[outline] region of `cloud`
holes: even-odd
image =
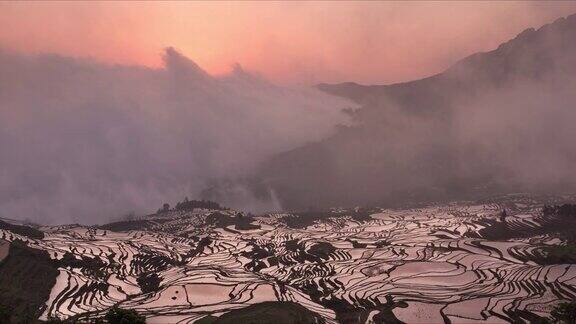
[[[369,205],[376,206],[399,205],[407,202],[470,199],[477,199],[509,192],[527,192],[550,194],[574,191],[576,187],[576,148],[574,144],[576,113],[576,46],[573,41],[576,29],[576,14],[536,30],[526,30],[510,41],[489,52],[474,54],[436,76],[407,83],[385,86],[359,86],[355,84],[323,85],[323,89],[355,98],[363,105],[353,113],[356,123],[329,139],[281,154],[265,164],[260,173],[261,181],[273,187],[284,209],[302,209],[318,207]]]
[[[340,110],[351,106],[348,102],[324,94],[312,89],[291,89],[277,86],[237,66],[232,74],[216,78],[208,74],[192,61],[170,48],[164,53],[165,69],[104,65],[96,62],[53,55],[25,56],[4,51],[0,55],[0,216],[21,219],[27,218],[41,223],[68,222],[98,223],[132,210],[142,213],[153,211],[164,202],[173,202],[186,196],[195,197],[215,179],[238,177],[249,173],[258,163],[274,154],[329,135],[336,124],[347,122]]]

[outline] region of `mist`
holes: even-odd
[[[160,69],[102,64],[94,61],[53,55],[28,56],[0,50],[0,216],[43,223],[101,223],[133,211],[140,215],[153,212],[165,202],[173,204],[185,197],[196,198],[216,180],[241,177],[251,172],[257,164],[275,154],[333,134],[335,125],[348,122],[341,109],[355,106],[346,100],[333,97],[316,90],[279,87],[236,66],[231,74],[215,78],[170,47],[164,54],[165,67]],[[251,209],[274,209],[280,207],[272,201],[264,202],[253,199],[248,191],[236,187],[240,199],[223,201],[237,207]]]
[[[317,89],[278,86],[236,65],[231,74],[215,77],[170,47],[164,52],[164,68],[110,65],[89,60],[52,55],[28,56],[5,51],[0,54],[0,216],[44,223],[102,223],[133,211],[140,215],[153,212],[166,202],[173,204],[185,197],[213,199],[230,207],[256,212],[284,209],[302,209],[360,205],[385,206],[412,201],[430,201],[483,198],[510,192],[558,193],[576,190],[576,126],[576,59],[576,14],[536,30],[529,29],[491,51],[468,56],[440,74],[409,82],[375,87],[347,83],[321,86]]]
[[[476,200],[509,193],[559,194],[576,190],[576,126],[576,60],[576,48],[573,41],[576,29],[576,14],[536,30],[530,29],[490,52],[476,54],[462,60],[444,72],[424,79],[392,85],[364,86],[349,83],[319,86],[325,91],[356,100],[362,107],[351,113],[355,124],[342,128],[336,135],[322,141],[281,154],[264,165],[261,180],[274,188],[283,207],[290,209],[323,208],[333,206],[391,206],[409,203],[445,201],[464,199]]]

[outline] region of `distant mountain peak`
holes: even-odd
[[[339,129],[336,134],[319,142],[310,144],[276,156],[263,166],[260,177],[274,191],[284,208],[305,208],[309,206],[352,206],[361,204],[412,202],[464,199],[515,191],[536,192],[569,191],[576,187],[576,177],[572,176],[575,165],[576,150],[572,144],[574,113],[574,85],[576,81],[576,14],[536,29],[529,28],[491,51],[473,54],[458,62],[444,72],[423,79],[387,85],[362,85],[352,82],[336,84],[320,84],[316,87],[325,92],[353,100],[362,107],[353,111],[354,126]]]
[[[576,13],[558,19],[537,29],[533,28],[527,28],[513,38],[501,44],[494,50],[476,53],[462,59],[443,72],[426,78],[400,83],[384,85],[362,85],[352,82],[347,82],[336,84],[320,84],[316,87],[325,92],[350,99],[362,103],[375,96],[390,95],[408,88],[412,93],[415,87],[427,87],[434,83],[437,79],[452,80],[458,88],[465,87],[466,83],[473,82],[468,86],[473,87],[478,82],[491,82],[496,85],[513,80],[518,76],[533,78],[539,78],[556,69],[576,69]]]
[[[185,56],[172,47],[167,47],[164,54],[163,58],[165,63],[166,69],[170,71],[184,71],[188,75],[192,75],[196,76],[200,78],[210,78],[209,74],[205,71],[195,62],[189,58]]]

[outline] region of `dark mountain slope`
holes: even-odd
[[[447,102],[446,98],[463,93],[469,94],[480,91],[479,87],[489,86],[498,87],[506,85],[520,77],[532,79],[542,79],[551,72],[556,72],[560,69],[566,69],[573,72],[576,68],[576,57],[568,54],[576,52],[576,14],[561,18],[551,24],[546,25],[537,30],[531,28],[524,31],[511,40],[500,45],[497,49],[487,52],[477,53],[463,59],[444,72],[422,79],[408,82],[389,85],[361,85],[351,82],[336,84],[319,84],[318,88],[328,93],[348,98],[365,106],[360,111],[372,108],[369,104],[374,104],[381,100],[394,101],[406,109],[422,110],[430,106],[430,100],[437,105],[431,106],[441,106]],[[450,93],[443,91],[450,89]]]
[[[8,323],[33,323],[43,313],[46,308],[45,302],[47,301],[51,290],[55,283],[58,275],[57,264],[49,256],[47,252],[42,250],[31,248],[21,241],[15,241],[10,244],[10,248],[8,256],[0,263],[0,309],[4,309],[9,319]]]
[[[227,323],[234,324],[267,323],[290,324],[302,324],[325,323],[322,317],[299,304],[292,302],[265,302],[257,304],[251,305],[245,308],[231,311],[216,319],[213,324],[223,324]]]
[[[343,127],[332,137],[277,156],[261,167],[258,177],[273,189],[286,209],[342,205],[400,203],[410,201],[469,198],[517,190],[567,190],[576,182],[567,169],[576,166],[576,151],[570,143],[571,125],[576,119],[574,104],[576,57],[576,14],[535,30],[530,28],[492,51],[471,55],[444,72],[421,80],[391,85],[364,86],[352,83],[319,86],[323,91],[352,99],[362,106],[352,114],[355,126]]]

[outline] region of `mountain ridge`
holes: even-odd
[[[526,160],[544,160],[536,163],[574,166],[573,151],[567,141],[568,135],[548,131],[551,126],[570,128],[569,121],[574,119],[571,104],[574,100],[571,88],[576,72],[576,15],[571,15],[537,29],[528,29],[491,51],[470,55],[443,72],[426,78],[397,84],[364,86],[353,83],[344,83],[333,85],[319,84],[318,88],[325,92],[347,98],[360,104],[360,108],[349,112],[354,122],[353,126],[343,127],[333,136],[278,155],[262,165],[256,176],[277,195],[284,208],[293,209],[316,207],[366,205],[398,203],[408,200],[447,200],[499,194],[510,191],[557,190],[573,190],[576,180],[566,174],[551,174],[550,180],[538,173]],[[529,133],[530,127],[540,129],[541,133]],[[484,111],[493,111],[495,115],[483,115]],[[555,107],[553,111],[546,110],[548,105]]]
[[[316,88],[328,93],[350,99],[359,103],[363,103],[362,98],[371,92],[384,89],[391,89],[419,83],[433,82],[447,73],[454,72],[455,69],[467,64],[474,64],[485,59],[488,55],[500,55],[506,51],[513,50],[531,40],[538,37],[543,33],[550,32],[555,29],[574,30],[576,27],[576,13],[558,19],[551,23],[546,24],[537,29],[532,27],[524,30],[511,39],[502,43],[496,49],[471,54],[457,61],[447,69],[441,72],[422,78],[409,81],[387,84],[366,85],[353,82],[345,82],[332,84],[326,83],[317,84]]]

